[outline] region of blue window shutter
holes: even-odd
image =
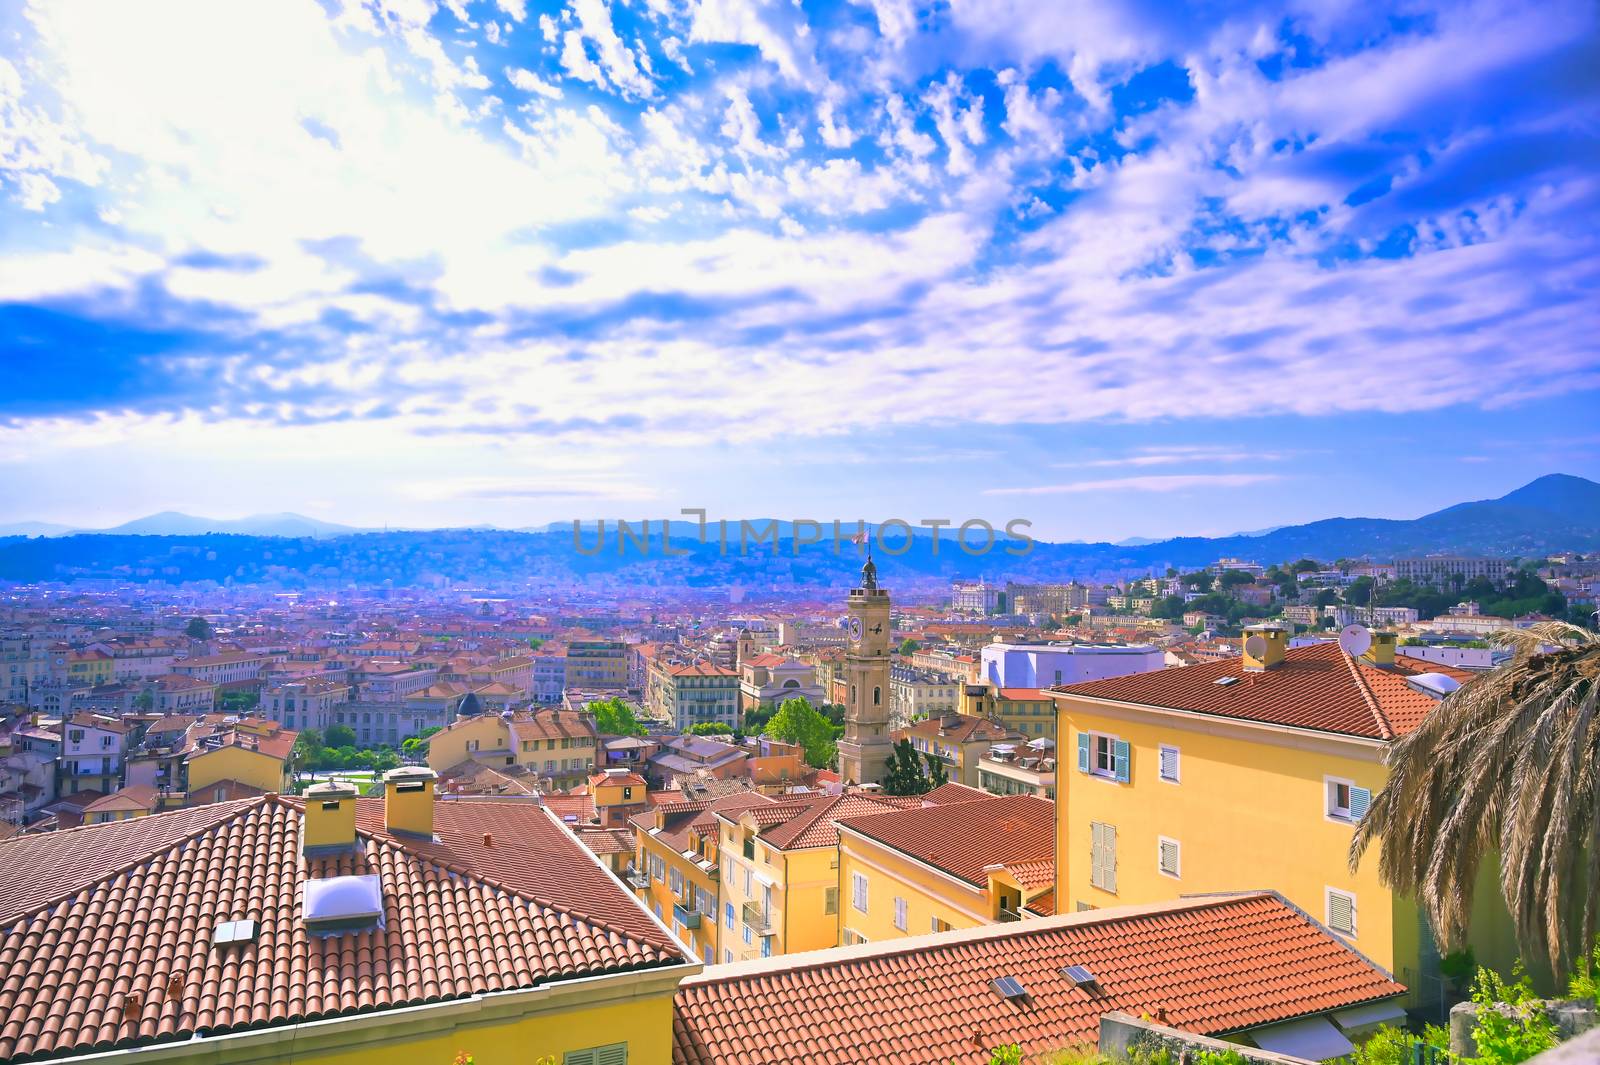
[[[1116,779],[1120,782],[1128,782],[1130,778],[1131,759],[1130,745],[1125,741],[1118,740],[1114,744],[1114,755],[1116,763]]]
[[[1079,732],[1077,737],[1078,755],[1078,768],[1080,773],[1088,773],[1090,769],[1090,737],[1087,733]]]
[[[1350,819],[1357,822],[1363,819],[1369,808],[1371,799],[1371,793],[1369,789],[1361,788],[1352,786],[1350,790]]]

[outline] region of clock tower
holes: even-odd
[[[848,601],[849,649],[845,661],[847,688],[844,735],[838,744],[840,777],[847,783],[880,783],[886,775],[893,744],[889,734],[890,636],[890,599],[887,591],[877,586],[876,568],[869,552],[862,570],[862,585],[850,591]]]

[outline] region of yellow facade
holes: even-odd
[[[988,892],[849,830],[841,828],[839,852],[839,943],[847,945],[978,926],[998,921],[997,905]]]
[[[188,789],[191,794],[201,794],[206,787],[220,781],[235,780],[266,792],[282,793],[289,790],[288,768],[286,760],[258,750],[251,750],[233,745],[226,746],[194,754],[188,760]]]
[[[428,765],[437,772],[471,759],[485,761],[500,768],[509,763],[512,753],[508,748],[510,740],[509,730],[504,720],[497,715],[488,714],[470,718],[459,719],[448,728],[434,734],[429,741]]]
[[[813,848],[779,849],[757,837],[753,820],[746,817],[737,822],[719,816],[722,827],[722,917],[720,962],[728,962],[838,946],[838,873],[839,853],[837,844]]]
[[[1387,780],[1382,741],[1061,697],[1056,727],[1062,746],[1057,779],[1057,912],[1163,901],[1187,894],[1270,887],[1331,928],[1340,922],[1345,897],[1353,899],[1353,930],[1340,936],[1413,989],[1413,1002],[1437,995],[1437,958],[1415,903],[1396,898],[1380,881],[1373,852],[1353,874],[1347,860],[1355,822],[1330,812],[1330,789],[1342,783],[1376,794]],[[1126,743],[1130,763],[1126,780],[1079,770],[1079,734]],[[1473,935],[1481,963],[1510,966],[1495,909],[1498,891],[1479,892]],[[1176,750],[1167,756],[1176,780],[1163,779],[1162,747]]]
[[[114,678],[115,659],[109,657],[91,656],[73,657],[68,659],[67,670],[70,682],[94,685],[110,684]]]
[[[698,859],[690,859],[649,833],[635,827],[637,846],[636,875],[645,886],[635,888],[643,903],[666,925],[693,956],[707,964],[720,962],[721,897],[718,876],[700,866],[702,861],[709,861],[713,870],[717,868],[717,837],[714,832],[694,841]],[[710,913],[699,912],[698,905],[708,899]]]

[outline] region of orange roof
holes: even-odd
[[[438,804],[433,842],[394,837],[383,829],[382,800],[358,800],[358,849],[306,860],[298,854],[303,809],[297,800],[267,796],[6,841],[0,851],[0,1059],[20,1060],[165,1042],[420,1004],[577,978],[682,963],[685,956],[631,896],[540,807],[529,804],[458,801]],[[331,936],[308,936],[300,914],[301,887],[308,878],[371,873],[380,876],[386,911],[382,927]],[[216,922],[253,919],[260,930],[252,942],[220,948],[211,943]]]
[[[835,846],[839,837],[835,822],[839,819],[903,808],[910,800],[871,796],[861,793],[850,793],[845,795],[812,797],[796,801],[784,801],[747,811],[763,829],[760,839],[774,847],[784,850]],[[737,814],[729,820],[739,820]]]
[[[710,663],[695,663],[691,664],[669,667],[667,671],[671,676],[701,676],[738,677],[737,670],[720,667]]]
[[[1413,689],[1403,680],[1414,672],[1405,668],[1383,669],[1349,656],[1333,642],[1288,649],[1284,661],[1269,670],[1244,671],[1242,657],[1052,688],[1055,693],[1144,705],[1369,738],[1389,740],[1413,730],[1439,702]],[[1239,678],[1234,683],[1215,683],[1225,677]]]
[[[703,834],[714,829],[716,812],[728,813],[736,818],[739,813],[752,807],[772,804],[773,800],[757,792],[741,792],[706,800],[695,800],[666,803],[629,818],[636,830],[650,834],[680,854],[689,849],[691,831]],[[658,814],[662,817],[660,830],[655,827]]]
[[[1002,725],[987,718],[970,715],[950,714],[940,718],[930,718],[914,722],[900,734],[907,736],[915,736],[931,740],[942,739],[960,743],[1000,741],[1014,735]],[[952,723],[948,726],[944,725],[946,718]]]
[[[637,773],[630,771],[619,773],[612,773],[605,771],[593,773],[589,778],[590,789],[602,786],[629,786],[643,788],[647,787],[647,781]]]
[[[84,807],[84,814],[112,811],[153,810],[159,802],[159,790],[152,785],[127,785],[102,797]]]
[[[1139,1017],[1164,1010],[1167,1025],[1213,1036],[1393,997],[1406,989],[1274,893],[1252,893],[1086,912],[713,967],[684,981],[675,997],[674,1065],[771,1065],[802,1061],[810,1065],[986,1063],[993,1045],[1020,1043],[1025,1060],[1071,1046],[1096,1044],[1100,1015],[1117,1009]],[[1018,979],[1028,996],[1009,1002],[992,990],[991,981],[1004,975]],[[1076,987],[1059,970],[1074,964],[1086,966],[1097,979],[1097,990]]]
[[[997,689],[998,698],[1013,701],[1049,701],[1049,696],[1045,689],[1037,688],[1014,687],[1004,688]]]
[[[992,797],[991,793],[953,781],[950,781],[935,788],[920,797],[924,805],[933,805],[973,801]]]
[[[980,887],[988,884],[988,867],[1026,861],[1049,860],[1053,880],[1055,833],[1055,803],[1030,795],[1013,795],[858,816],[838,821],[840,827],[867,837],[912,858]]]

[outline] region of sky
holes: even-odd
[[[802,0],[24,0],[0,10],[0,518],[101,527],[167,508],[221,518],[285,510],[354,525],[531,525],[577,517],[665,517],[702,507],[713,517],[1024,520],[1048,540],[1223,534],[1339,515],[1413,516],[1466,499],[1494,497],[1547,472],[1600,477],[1600,36],[1593,2],[1478,3]]]

